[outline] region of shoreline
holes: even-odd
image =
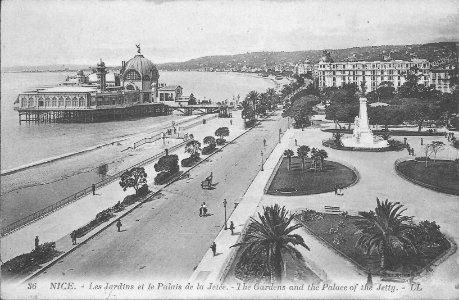
[[[5,170],[1,170],[0,176],[6,176],[22,171],[45,164],[57,161],[63,159],[68,158],[79,155],[102,148],[108,146],[128,140],[137,136],[142,136],[148,133],[145,132],[140,132],[121,136],[114,140],[104,143],[91,146],[72,152],[70,152],[46,158],[22,165],[9,169]],[[197,115],[191,118],[185,118],[188,116],[177,116],[176,124],[179,125],[195,120],[202,115]],[[170,127],[170,121],[166,121],[160,123],[156,126],[149,129],[150,130],[163,130],[168,127]]]

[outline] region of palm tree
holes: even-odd
[[[310,150],[309,146],[303,146],[305,145],[298,147],[297,152],[298,157],[302,160],[302,170],[304,170],[305,160],[307,157]]]
[[[287,157],[289,162],[288,163],[288,170],[290,171],[291,162],[291,158],[294,154],[293,150],[289,149],[288,149],[286,150],[285,150],[283,154]]]
[[[247,263],[251,263],[262,255],[266,259],[266,263],[270,273],[272,282],[280,282],[282,277],[283,253],[287,253],[301,260],[303,255],[293,246],[299,245],[310,251],[309,247],[305,243],[303,238],[297,234],[290,233],[302,226],[300,224],[290,225],[294,217],[293,213],[288,218],[288,211],[277,204],[273,206],[263,207],[263,215],[258,213],[259,221],[252,217],[245,236],[242,242],[236,244],[230,247],[244,246],[241,256],[242,260]]]
[[[394,203],[387,201],[381,203],[377,197],[377,206],[374,212],[359,212],[359,219],[354,223],[359,230],[361,235],[357,241],[356,246],[363,248],[367,254],[376,251],[381,257],[380,268],[387,269],[387,258],[394,254],[394,250],[398,249],[404,251],[408,249],[412,249],[416,252],[413,242],[414,238],[412,234],[413,227],[411,224],[411,217],[401,215],[407,209],[402,209],[403,205],[398,202]]]
[[[324,168],[324,162],[325,158],[328,158],[328,154],[325,150],[321,149],[317,151],[317,155],[320,165],[320,170],[323,170]]]
[[[266,90],[266,93],[268,97],[270,104],[271,108],[275,107],[274,99],[273,99],[276,94],[276,92],[274,88],[270,88]]]
[[[314,171],[315,173],[317,170],[317,166],[319,157],[318,154],[318,149],[314,148],[312,148],[311,153],[311,157],[313,165]]]
[[[258,92],[253,90],[252,92],[251,90],[247,96],[247,100],[249,100],[252,104],[254,110],[256,113],[256,104],[257,102],[260,98],[260,96]]]

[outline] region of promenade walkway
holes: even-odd
[[[322,132],[318,127],[303,130],[290,129],[265,163],[265,171],[258,174],[237,208],[228,219],[235,223],[237,235],[233,235],[228,231],[222,230],[215,240],[218,256],[214,257],[209,249],[190,279],[196,281],[223,282],[227,280],[239,282],[236,278],[225,279],[237,251],[229,246],[236,244],[250,217],[261,211],[262,207],[277,203],[284,206],[292,212],[306,208],[324,211],[324,205],[338,206],[344,211],[355,214],[359,211],[375,210],[377,196],[382,200],[399,201],[407,208],[406,214],[415,216],[414,221],[430,220],[435,221],[441,226],[441,230],[455,241],[459,240],[459,230],[457,223],[459,212],[459,200],[457,196],[436,192],[414,184],[398,176],[394,169],[394,163],[396,159],[407,156],[406,150],[397,152],[354,152],[334,150],[321,145],[322,140],[331,137],[330,133]],[[360,174],[360,181],[355,185],[343,190],[344,196],[337,196],[333,193],[303,196],[282,196],[264,195],[263,190],[275,166],[285,149],[291,148],[296,154],[295,139],[299,145],[326,149],[330,160],[340,161],[356,167]],[[365,284],[367,275],[334,251],[314,238],[305,229],[294,232],[304,237],[306,244],[310,246],[311,251],[298,248],[303,254],[307,265],[313,271],[325,282]],[[459,281],[459,257],[457,252],[447,258],[445,262],[440,262],[427,274],[415,279],[422,287],[422,291],[414,293],[410,291],[409,283],[397,283],[399,290],[393,296],[415,299],[424,298],[444,298],[457,297],[459,293],[455,286]],[[459,158],[459,151],[448,144],[440,156],[450,159]],[[408,142],[418,155],[423,151],[419,137],[407,137]],[[424,144],[437,139],[447,143],[444,137],[423,137]],[[369,292],[367,298],[381,298],[381,293]],[[388,284],[375,276],[372,281],[376,284]],[[403,141],[403,136],[393,138]],[[327,296],[322,293],[320,297]]]
[[[14,257],[23,253],[30,252],[34,247],[34,238],[38,235],[41,243],[56,241],[56,246],[57,250],[65,252],[72,248],[71,240],[69,234],[74,230],[86,224],[93,219],[97,213],[121,201],[128,195],[133,194],[133,190],[127,190],[125,193],[120,186],[117,180],[97,190],[95,195],[88,195],[75,202],[70,204],[51,214],[2,238],[1,241],[1,251],[2,261],[5,262]],[[226,138],[230,140],[238,136],[245,131],[243,127],[243,121],[240,115],[240,110],[233,113],[233,118],[215,118],[195,127],[187,129],[183,133],[193,134],[194,138],[202,143],[203,138],[209,135],[214,136],[215,130],[219,127],[224,126],[228,127],[230,131],[230,136]],[[152,149],[151,157],[152,156],[162,151],[166,148],[177,143],[167,138],[165,144],[160,140],[150,144],[146,144],[140,147]],[[154,168],[155,161],[144,166],[148,176],[148,184],[151,190],[155,191],[162,186],[155,186],[153,182],[156,175]],[[179,155],[179,160],[189,156],[184,151],[184,146],[172,153]],[[99,227],[94,229],[94,232],[107,224],[103,223]],[[185,170],[189,168],[181,168],[181,170]],[[89,232],[87,236],[92,235]]]

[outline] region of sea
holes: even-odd
[[[19,124],[18,112],[14,110],[14,102],[19,93],[32,90],[37,87],[54,86],[62,82],[75,72],[2,73],[1,72],[1,157],[0,164],[2,172],[50,158],[78,151],[113,141],[136,132],[140,128],[151,126],[152,122],[157,122],[154,117],[132,120],[106,122],[102,123],[68,124],[59,123]],[[249,74],[214,72],[160,72],[160,82],[170,85],[182,85],[184,95],[192,93],[199,99],[217,102],[238,97],[242,100],[252,90],[262,92],[269,88],[275,87],[275,83],[270,79],[264,78]]]

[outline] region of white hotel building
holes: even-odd
[[[454,89],[450,83],[451,73],[454,67],[453,65],[435,68],[426,59],[414,59],[410,61],[395,60],[391,61],[375,61],[369,62],[365,61],[343,62],[334,62],[327,51],[325,54],[321,59],[319,63],[314,65],[305,63],[299,63],[295,69],[298,75],[307,73],[315,69],[318,71],[313,73],[317,79],[319,88],[332,87],[337,87],[341,86],[345,83],[356,83],[360,88],[362,81],[365,81],[366,91],[369,92],[377,89],[381,82],[386,81],[392,82],[395,89],[398,89],[405,81],[405,77],[408,72],[412,71],[412,68],[417,67],[417,74],[419,78],[418,83],[428,86],[433,85],[438,91],[451,93]]]

